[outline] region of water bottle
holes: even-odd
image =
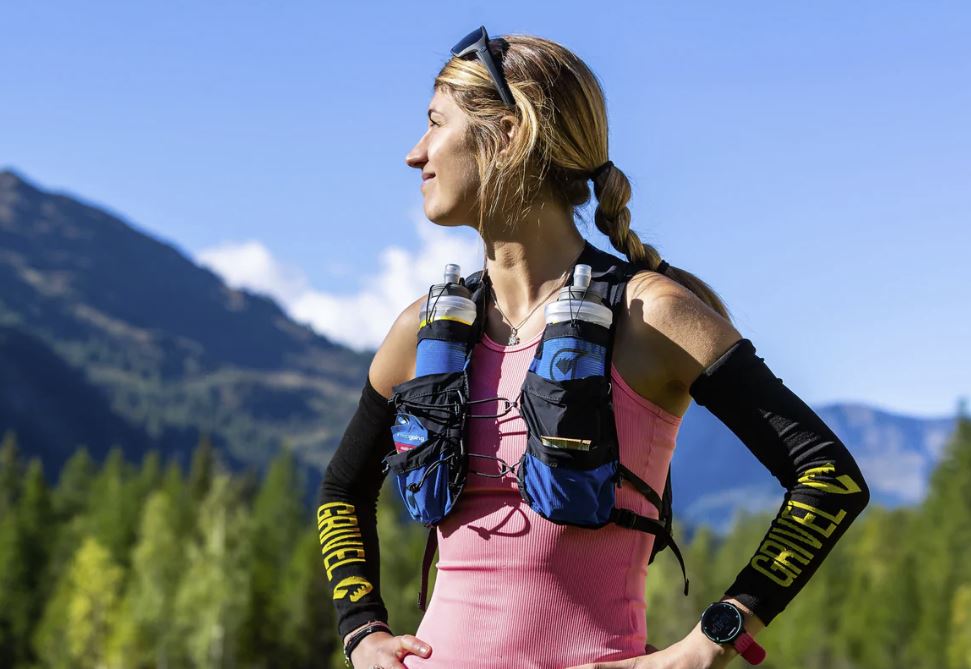
[[[476,306],[469,291],[461,280],[460,265],[446,264],[443,283],[433,285],[419,312],[418,341],[416,356],[416,376],[446,372],[461,371],[465,365],[466,349],[476,315]]]
[[[539,357],[534,357],[529,369],[548,380],[561,381],[605,374],[605,364],[606,346],[580,337],[578,328],[571,328],[566,335],[542,340]],[[568,321],[583,321],[610,329],[613,316],[611,309],[603,303],[603,296],[590,286],[592,267],[586,264],[577,264],[574,269],[572,286],[561,288],[557,299],[545,306],[545,317],[547,325]]]

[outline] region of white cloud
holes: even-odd
[[[288,304],[310,289],[307,279],[301,271],[287,267],[278,262],[263,243],[257,240],[249,240],[241,242],[227,242],[203,250],[196,254],[196,261],[214,271],[232,288],[245,288],[255,292],[268,294],[282,303]]]
[[[420,242],[418,250],[413,252],[391,244],[380,251],[373,267],[364,272],[367,276],[355,294],[343,295],[315,289],[301,269],[287,266],[276,260],[264,244],[256,240],[229,242],[205,249],[196,254],[196,261],[218,274],[229,286],[266,294],[275,299],[294,321],[309,325],[320,334],[356,350],[375,349],[380,345],[393,322],[405,307],[428,290],[430,285],[441,281],[446,263],[459,263],[464,276],[482,267],[482,244],[476,232],[469,228],[442,228],[428,221],[417,211],[411,215],[415,236]]]

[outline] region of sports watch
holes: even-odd
[[[742,611],[732,603],[723,601],[716,601],[706,607],[701,616],[701,630],[709,639],[719,644],[731,644],[745,660],[754,665],[762,662],[766,655],[764,648],[756,642],[754,638],[743,629],[744,617]]]

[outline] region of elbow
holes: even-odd
[[[842,449],[845,453],[846,464],[843,470],[851,472],[859,490],[854,496],[853,494],[857,516],[866,508],[870,501],[870,491],[866,480],[858,464],[844,444]]]
[[[866,480],[856,461],[844,446],[844,461],[842,465],[837,464],[837,471],[845,472],[846,478],[844,482],[847,491],[853,490],[852,494],[846,496],[845,504],[854,517],[859,516],[870,503],[870,491]]]

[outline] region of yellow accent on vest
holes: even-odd
[[[587,439],[568,438],[540,435],[541,444],[554,448],[561,448],[575,450],[589,451],[593,440]]]
[[[458,322],[462,323],[466,325],[471,325],[471,323],[460,318],[447,316],[438,316],[433,318],[432,322],[440,320],[449,320]],[[419,330],[429,322],[425,319],[422,319],[419,324],[418,328]]]

